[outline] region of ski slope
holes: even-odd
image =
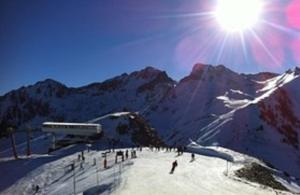
[[[75,174],[75,188],[76,194],[138,194],[142,195],[153,194],[220,194],[224,195],[241,194],[259,194],[264,195],[271,194],[275,194],[274,190],[267,187],[263,187],[258,184],[252,183],[235,178],[233,171],[242,167],[246,161],[259,161],[257,160],[223,148],[210,147],[208,151],[216,150],[233,156],[234,162],[227,162],[222,156],[214,155],[196,155],[195,161],[191,161],[191,154],[188,153],[178,156],[176,152],[158,151],[152,151],[147,148],[137,152],[137,158],[127,159],[123,162],[120,161],[115,165],[115,153],[107,153],[108,166],[107,170],[103,168],[103,160],[102,153],[105,151],[95,151],[85,152],[85,161],[80,169],[80,161],[78,161],[78,152],[45,164],[29,173],[7,189],[0,193],[5,195],[16,194],[47,194],[51,195],[60,194],[74,194],[74,172]],[[300,188],[294,184],[288,184],[283,184],[295,192],[300,192]],[[169,174],[173,160],[177,160],[178,166],[173,174]],[[39,192],[35,193],[32,187],[33,184],[41,186]],[[71,171],[69,165],[75,161],[75,172]],[[94,157],[97,161],[97,166],[93,165]],[[292,194],[287,192],[278,192],[282,194]],[[227,164],[228,166],[228,175],[227,172]]]

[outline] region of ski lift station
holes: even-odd
[[[55,147],[56,139],[56,135],[59,134],[71,135],[78,136],[83,136],[87,137],[96,135],[101,133],[102,129],[101,125],[100,124],[90,123],[71,123],[53,122],[44,122],[42,125],[42,130],[43,132],[52,133],[52,141],[53,147],[52,145],[53,150]]]

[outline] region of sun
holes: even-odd
[[[216,19],[221,26],[225,31],[232,32],[240,32],[254,27],[259,19],[260,16],[263,8],[263,4],[261,0],[219,0],[215,11],[215,15]]]

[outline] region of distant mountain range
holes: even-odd
[[[291,175],[300,177],[300,137],[300,69],[289,70],[280,75],[266,72],[255,74],[239,74],[221,65],[215,66],[200,64],[196,64],[189,75],[177,82],[168,76],[166,72],[149,67],[142,70],[118,76],[100,83],[94,83],[80,88],[70,88],[56,81],[49,79],[37,83],[31,86],[19,88],[0,97],[0,123],[1,133],[8,126],[15,126],[21,130],[28,127],[39,128],[42,122],[48,121],[85,122],[98,117],[118,112],[136,112],[148,121],[163,141],[169,145],[188,144],[191,140],[203,145],[220,145],[247,154],[258,157]],[[104,132],[112,130],[103,126]]]

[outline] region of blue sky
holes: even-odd
[[[255,39],[245,32],[246,45],[242,48],[238,35],[231,34],[224,42],[225,34],[216,23],[212,17],[201,13],[211,12],[216,4],[217,0],[165,0],[161,1],[143,0],[38,0],[17,1],[13,0],[2,0],[0,4],[0,64],[1,68],[0,83],[0,95],[24,85],[28,85],[47,78],[55,79],[69,86],[80,86],[95,82],[99,82],[125,72],[130,72],[151,66],[164,70],[173,78],[178,80],[189,73],[193,65],[198,62],[210,64],[222,64],[238,72],[251,72],[266,71],[281,72],[298,64],[300,60],[298,52],[299,26],[290,22],[287,9],[294,3],[292,9],[299,5],[294,1],[273,1],[267,5],[273,9],[264,18],[280,18],[270,22],[269,27],[257,32],[265,47],[259,41],[254,45]],[[298,16],[294,14],[292,19],[296,21]]]

